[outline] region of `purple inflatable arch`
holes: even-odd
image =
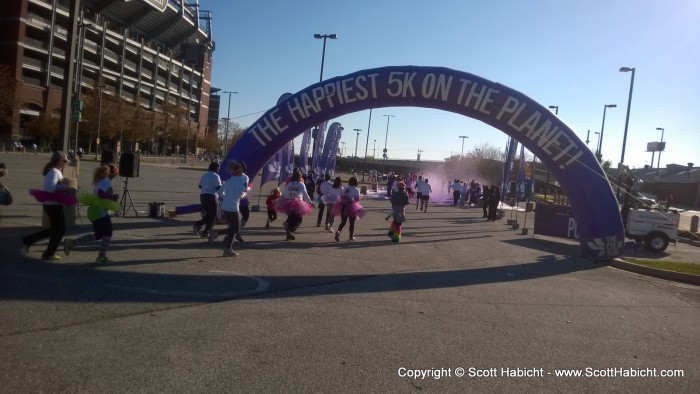
[[[516,139],[548,166],[568,196],[573,214],[577,221],[583,257],[606,260],[619,256],[624,240],[624,230],[616,198],[603,170],[593,154],[568,126],[546,108],[523,94],[505,86],[468,73],[441,67],[393,66],[365,70],[319,82],[289,96],[267,112],[248,128],[245,133],[228,153],[221,168],[225,170],[227,162],[234,160],[246,162],[248,168],[247,173],[253,178],[279,149],[304,131],[326,121],[350,113],[372,108],[391,107],[425,107],[452,112],[482,121]],[[222,179],[230,176],[222,171]]]

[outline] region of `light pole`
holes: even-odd
[[[97,86],[98,90],[98,114],[97,131],[96,146],[95,159],[97,159],[99,154],[100,143],[101,143],[100,139],[101,123],[102,101],[102,89],[107,86],[100,84]]]
[[[549,167],[547,167],[548,169],[545,184],[546,182],[544,197],[545,203],[547,200],[547,196],[549,185],[550,174]],[[559,116],[558,115],[558,112],[559,106],[555,105],[551,105],[547,107],[550,109],[554,109],[555,111],[555,115]],[[535,173],[533,168],[533,185],[534,183]]]
[[[374,139],[373,142],[373,160],[377,159],[376,158],[376,139]]]
[[[225,118],[226,122],[225,126],[224,147],[222,150],[222,156],[226,154],[225,153],[224,150],[227,149],[228,145],[227,146],[228,140],[228,130],[230,119],[231,94],[238,94],[238,92],[236,91],[225,91],[221,92],[224,93],[228,94],[228,105],[227,118]]]
[[[337,35],[335,34],[314,34],[314,38],[317,39],[323,39],[323,44],[322,59],[321,64],[320,77],[319,81],[323,81],[323,74],[325,57],[326,41],[328,38],[333,39],[337,39]]]
[[[333,39],[337,39],[337,34],[319,34],[317,33],[313,35],[315,39],[323,39],[323,46],[321,63],[320,74],[319,82],[323,80],[323,75],[325,59],[326,41],[328,38]],[[317,159],[317,152],[318,148],[317,144],[318,132],[320,131],[320,127],[316,126],[312,133],[313,146],[312,153],[312,163],[316,163]]]
[[[594,134],[598,135],[598,140],[596,144],[596,148],[597,147],[600,145],[600,132],[594,132]],[[597,153],[597,148],[596,150],[596,156],[598,152]]]
[[[370,109],[369,116],[368,126],[368,130],[366,140],[365,156],[363,170],[363,176],[362,181],[366,180],[365,179],[366,168],[367,164],[368,148],[368,144],[370,131],[371,123],[372,109]]]
[[[357,134],[356,139],[356,143],[354,159],[354,167],[358,166],[357,165],[357,158],[359,138],[360,131],[362,131],[362,129],[356,129],[358,128],[354,129],[353,129]],[[354,171],[356,171],[356,168],[353,168]]]
[[[602,162],[602,145],[604,133],[604,129],[606,113],[607,108],[615,108],[617,104],[608,104],[604,105],[604,114],[603,116],[601,130],[599,138],[598,147],[596,154],[598,158],[598,160]]]
[[[458,137],[462,139],[461,155],[460,157],[461,159],[465,156],[463,156],[464,144],[465,139],[470,138],[467,136],[460,136]]]
[[[663,128],[657,127],[656,130],[661,130],[662,132],[661,143],[661,147],[660,145],[661,150],[659,150],[659,155],[657,161],[657,169],[656,173],[658,176],[659,172],[660,162],[661,153],[665,147],[663,145],[664,131],[666,130]],[[652,158],[652,168],[653,166],[653,156]]]
[[[384,176],[385,170],[385,164],[387,157],[387,143],[389,126],[389,122],[391,117],[396,117],[393,115],[381,115],[387,117],[387,123],[385,137],[385,143],[383,151],[383,156],[382,173],[382,177]]]
[[[625,125],[623,138],[623,142],[620,163],[624,163],[625,151],[626,145],[626,141],[628,129],[629,119],[633,89],[634,80],[635,72],[635,68],[626,67],[622,67],[618,70],[621,72],[632,72],[631,77],[627,109]]]

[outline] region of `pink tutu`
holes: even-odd
[[[299,199],[291,199],[279,198],[275,203],[275,210],[282,213],[289,214],[293,213],[302,216],[306,216],[310,214],[312,210],[311,205],[304,201]]]
[[[59,203],[63,205],[74,205],[78,202],[75,196],[64,193],[54,193],[41,190],[37,189],[30,189],[29,192],[37,201],[41,203],[48,202],[54,202]]]
[[[366,212],[365,208],[358,202],[354,202],[347,205],[340,203],[336,203],[332,205],[332,209],[331,211],[332,215],[338,217],[342,216],[343,207],[345,208],[347,216],[361,218],[365,216]]]

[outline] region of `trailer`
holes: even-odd
[[[670,242],[676,243],[680,219],[680,215],[674,210],[662,210],[648,209],[630,208],[626,214],[625,229],[625,237],[633,239],[645,249],[654,252],[660,253],[666,250]]]

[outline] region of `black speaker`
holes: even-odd
[[[110,163],[115,163],[115,161],[114,152],[110,150],[104,150],[101,155],[100,165],[104,165]]]
[[[139,177],[139,169],[140,157],[139,153],[127,152],[121,153],[119,164],[119,175],[123,177]]]

